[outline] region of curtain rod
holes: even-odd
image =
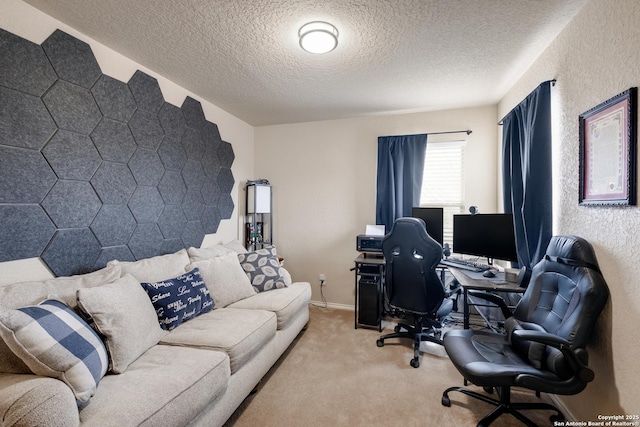
[[[455,131],[448,131],[438,132],[422,133],[428,135],[451,134],[460,133],[465,133],[469,136],[473,131],[471,130],[459,130]],[[384,136],[385,138],[391,136],[403,136],[416,135],[420,135],[418,134],[408,134],[406,135],[392,135]]]
[[[556,79],[552,79],[541,83],[542,84],[548,82],[550,82],[553,87],[555,87],[556,83]],[[504,118],[511,113],[512,110],[513,112],[513,108],[509,113],[498,122],[498,125],[501,126],[503,125]],[[515,110],[515,107],[514,108]]]

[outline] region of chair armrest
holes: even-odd
[[[561,351],[565,357],[570,367],[578,378],[585,382],[591,382],[595,376],[594,372],[579,358],[575,351],[571,348],[570,343],[566,340],[553,334],[539,331],[518,329],[513,331],[513,334],[519,338],[525,340],[537,342],[553,347]]]
[[[505,319],[512,316],[512,312],[502,297],[498,296],[498,295],[486,292],[469,290],[468,294],[473,296],[479,298],[486,300],[496,305],[500,308]]]

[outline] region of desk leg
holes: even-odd
[[[469,318],[470,314],[469,311],[468,296],[468,292],[466,287],[463,287],[463,328],[465,329],[469,329]]]
[[[355,291],[354,312],[354,329],[358,329],[358,278],[357,269],[356,267],[355,282]]]

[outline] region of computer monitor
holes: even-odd
[[[497,259],[514,262],[518,261],[516,248],[513,218],[513,214],[477,214],[473,215],[454,215],[453,222],[453,253],[464,254],[486,257],[490,260]]]
[[[443,208],[439,207],[414,207],[412,210],[412,217],[416,218],[420,218],[425,222],[427,233],[442,246],[443,244]]]

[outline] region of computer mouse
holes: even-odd
[[[491,278],[496,277],[495,273],[494,272],[490,270],[486,270],[483,274],[483,277]]]

